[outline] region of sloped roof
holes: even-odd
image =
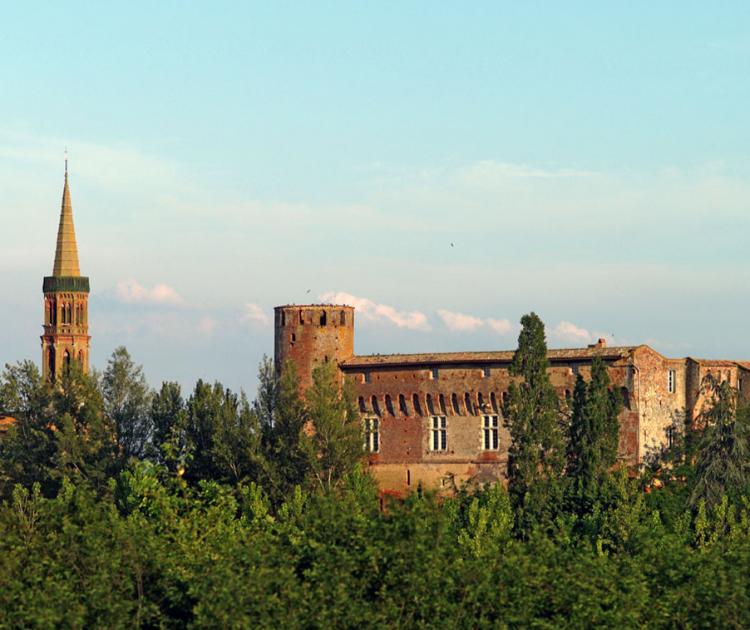
[[[79,277],[80,273],[71,199],[68,180],[67,163],[66,159],[64,187],[62,201],[55,256],[52,277]]]
[[[341,365],[344,369],[362,367],[388,367],[424,365],[477,363],[481,364],[496,363],[509,363],[513,358],[515,351],[511,350],[499,351],[458,352],[378,355],[356,355],[342,362]],[[627,358],[638,346],[605,347],[559,349],[552,349],[548,351],[548,359],[553,362],[562,361],[590,360],[596,357],[612,360]]]

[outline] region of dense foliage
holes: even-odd
[[[550,399],[542,323],[533,315],[525,318],[514,369],[517,384],[506,402],[505,415],[515,444],[509,486],[466,487],[442,498],[423,491],[382,506],[372,479],[358,467],[361,448],[357,416],[348,387],[340,388],[331,366],[318,369],[306,400],[299,397],[293,369],[278,380],[269,361],[261,364],[259,393],[253,403],[219,385],[199,382],[186,397],[173,382],[152,393],[124,348],[116,350],[103,375],[67,374],[57,388],[44,383],[31,362],[7,367],[0,379],[0,406],[18,421],[0,440],[0,627],[576,627],[750,627],[750,496],[746,456],[750,413],[726,384],[709,384],[704,432],[684,436],[673,452],[637,478],[616,465],[617,396],[610,389],[603,364],[594,364],[590,380],[579,379],[568,407]]]

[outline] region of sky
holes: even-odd
[[[0,33],[0,364],[40,358],[43,276],[51,274],[63,181],[63,150],[69,151],[71,189],[82,273],[91,277],[90,320],[93,366],[102,370],[115,347],[125,345],[152,385],[173,379],[189,390],[199,377],[254,394],[258,362],[273,351],[272,308],[285,303],[344,302],[356,306],[356,353],[513,349],[521,315],[533,310],[545,320],[550,347],[579,347],[603,337],[616,344],[649,344],[667,356],[750,359],[750,259],[747,246],[750,213],[750,3],[744,2],[401,2],[252,2],[6,3]]]

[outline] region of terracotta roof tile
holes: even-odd
[[[406,354],[372,355],[356,355],[342,362],[341,365],[344,369],[362,367],[432,365],[436,364],[495,363],[507,363],[512,361],[515,351],[509,351],[459,352]],[[607,359],[619,359],[628,357],[637,346],[626,346],[624,347],[603,347],[560,349],[552,349],[548,351],[548,357],[550,361],[588,360],[598,356]]]

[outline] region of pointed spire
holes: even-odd
[[[65,154],[65,176],[61,210],[53,272],[52,276],[63,277],[80,276],[80,273],[70,193],[68,179],[68,162],[66,149]]]

